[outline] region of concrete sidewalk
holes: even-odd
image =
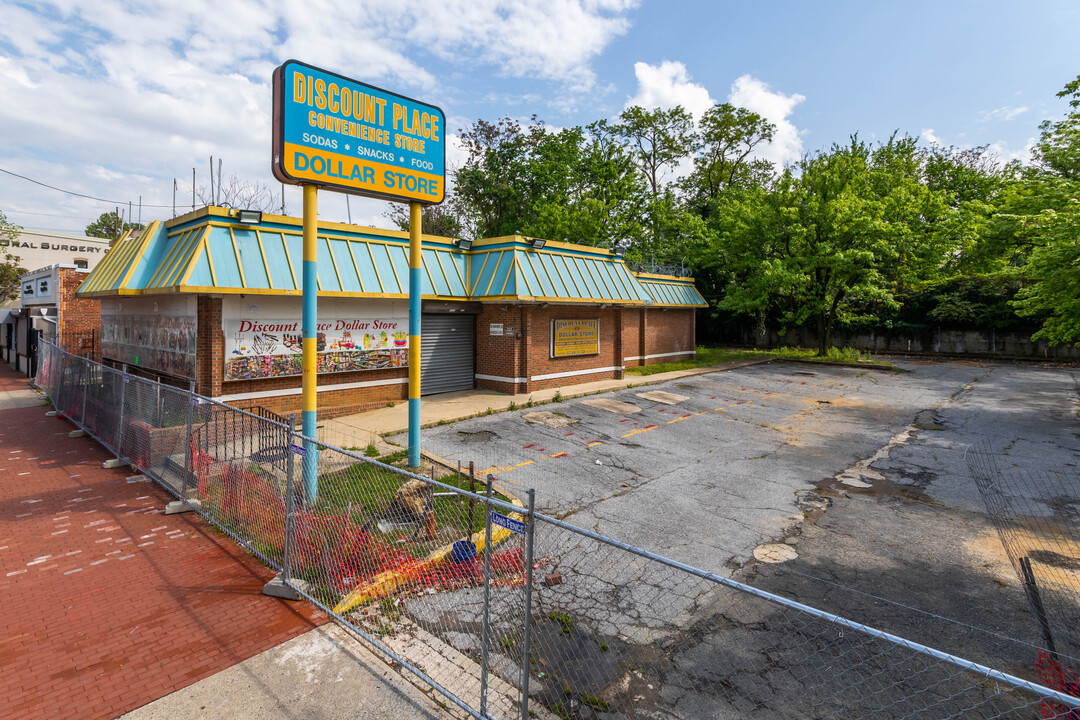
[[[0,364],[0,410],[46,405],[46,399],[41,392],[31,387],[31,379],[10,369],[6,364]]]
[[[446,393],[423,398],[421,405],[421,425],[424,427],[466,419],[486,412],[489,408],[496,412],[508,409],[512,403],[517,407],[524,406],[530,399],[535,403],[547,403],[558,394],[567,399],[627,388],[651,385],[685,377],[730,370],[770,362],[770,357],[642,376],[627,375],[621,380],[604,380],[536,391],[525,394],[510,395],[488,390],[474,390]],[[408,402],[403,402],[394,406],[318,422],[323,429],[319,436],[334,445],[362,446],[373,441],[382,452],[400,449],[381,440],[385,436],[408,431]]]

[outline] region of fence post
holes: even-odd
[[[521,712],[522,720],[529,720],[529,696],[531,621],[531,605],[533,574],[534,540],[534,512],[535,490],[531,489],[527,492],[528,502],[527,529],[525,555],[525,590],[524,631],[521,693],[522,691]]]
[[[295,460],[292,449],[295,437],[295,413],[289,415],[288,424],[286,454],[286,501],[285,534],[281,573],[264,585],[262,592],[266,595],[291,600],[301,600],[301,593],[310,593],[310,588],[306,580],[292,580],[293,545],[295,538]]]
[[[292,547],[295,528],[294,470],[295,465],[290,447],[294,443],[292,434],[295,421],[295,412],[289,415],[289,427],[286,446],[284,450],[286,454],[286,473],[287,477],[286,492],[286,515],[282,573],[282,579],[285,584],[290,583],[291,573]]]
[[[91,366],[89,361],[84,361],[84,377],[80,427],[85,430],[86,426],[86,409],[87,397],[90,381]]]
[[[189,380],[189,388],[186,423],[187,427],[184,474],[182,480],[181,498],[186,500],[190,489],[189,485],[193,472],[194,459],[193,436],[193,416],[194,408],[197,402],[195,396],[195,384],[194,380]]]
[[[496,478],[488,473],[487,480],[487,490],[484,495],[486,499],[484,506],[484,624],[480,639],[480,717],[487,718],[488,650],[488,646],[491,609],[491,488]]]
[[[123,364],[120,376],[121,382],[121,390],[119,408],[119,417],[116,435],[115,448],[115,453],[119,459],[124,460],[122,446],[124,431],[124,424],[126,393],[126,387],[128,383],[127,369],[127,365]]]

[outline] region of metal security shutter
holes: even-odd
[[[423,314],[421,321],[421,395],[472,389],[474,385],[475,361],[474,316],[462,314]]]

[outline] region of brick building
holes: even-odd
[[[428,394],[481,387],[506,392],[525,392],[563,384],[621,377],[625,367],[694,355],[694,309],[705,304],[689,278],[632,273],[620,257],[602,249],[514,236],[481,240],[469,246],[449,238],[423,235],[422,393]],[[264,214],[258,224],[241,224],[233,211],[210,206],[166,222],[152,222],[140,236],[124,238],[81,286],[78,297],[100,299],[104,361],[186,385],[193,380],[199,392],[232,404],[259,405],[278,412],[298,411],[301,401],[300,348],[302,222],[297,218]],[[350,413],[407,399],[408,234],[331,222],[318,224],[318,403],[322,416]]]
[[[90,270],[70,264],[57,264],[21,275],[21,307],[9,311],[11,322],[4,325],[6,343],[0,350],[4,360],[13,368],[32,376],[35,371],[37,333],[61,345],[65,350],[77,354],[96,357],[97,339],[100,329],[100,303],[96,299],[77,298],[77,291],[90,274]]]

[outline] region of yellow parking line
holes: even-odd
[[[621,438],[625,438],[644,432],[654,429],[658,426],[654,426],[643,428],[634,430],[626,434],[621,436]]]
[[[600,441],[595,441],[590,443],[589,443],[585,446],[588,447],[592,447],[597,445],[601,445],[603,443]]]
[[[531,464],[535,461],[532,460],[528,460],[530,461],[525,461],[521,463],[516,464],[514,467],[521,467],[526,465]]]
[[[672,423],[687,419],[687,415],[683,417],[679,417],[667,422],[666,424],[672,424]]]

